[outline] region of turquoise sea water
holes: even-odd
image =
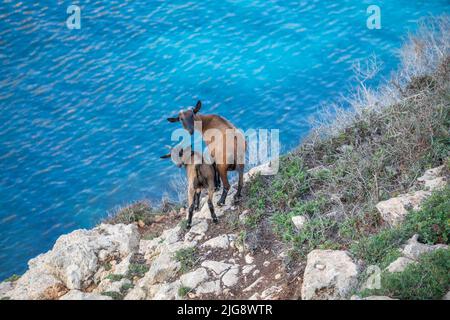
[[[446,0],[422,1],[359,1],[353,0],[329,1],[177,1],[135,0],[85,1],[2,1],[0,6],[0,279],[25,270],[28,259],[48,250],[58,236],[81,227],[91,227],[113,207],[138,199],[159,199],[165,192],[172,193],[168,180],[179,172],[170,162],[160,161],[158,157],[166,151],[163,146],[170,143],[170,132],[175,127],[164,120],[183,106],[191,105],[201,98],[205,113],[220,113],[241,128],[278,128],[284,152],[295,146],[308,130],[306,119],[315,112],[321,102],[333,100],[352,86],[352,63],[376,53],[383,63],[383,68],[374,85],[395,70],[399,61],[395,53],[408,31],[414,31],[418,19],[431,14],[437,15],[450,11],[450,2]],[[366,29],[366,9],[372,3],[381,7],[382,30]],[[67,6],[77,3],[81,8],[81,30],[70,30],[65,26]]]

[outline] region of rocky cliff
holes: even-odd
[[[360,281],[362,268],[360,264],[347,250],[313,250],[307,255],[306,266],[301,274],[290,274],[283,261],[287,254],[282,247],[270,247],[256,252],[247,247],[238,234],[226,232],[225,217],[237,208],[230,204],[232,193],[226,205],[216,211],[220,219],[219,225],[211,222],[206,204],[194,216],[192,229],[185,231],[180,214],[173,215],[170,219],[181,221],[173,227],[165,229],[159,236],[149,240],[142,239],[138,224],[103,224],[91,230],[76,230],[69,234],[61,236],[56,242],[52,250],[29,261],[29,270],[17,280],[12,282],[3,282],[0,286],[0,298],[5,299],[59,299],[63,300],[134,299],[289,299],[293,298],[312,299],[347,299],[361,286],[368,286]],[[442,166],[427,171],[417,179],[422,189],[380,202],[377,207],[386,223],[401,223],[411,207],[418,209],[422,203],[432,192],[446,187],[448,181]],[[418,242],[417,235],[400,246],[402,255],[385,268],[390,272],[401,272],[410,264],[417,263],[421,255],[439,249],[449,249],[444,245],[429,245]],[[246,177],[247,182],[255,173],[267,171],[268,165],[253,169]],[[370,296],[363,299],[390,299],[383,296]],[[362,299],[354,295],[352,299]]]

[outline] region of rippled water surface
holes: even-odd
[[[304,119],[313,114],[321,101],[331,100],[348,89],[352,82],[351,64],[376,52],[384,63],[379,80],[387,76],[399,64],[395,54],[404,36],[415,28],[418,19],[429,14],[449,12],[449,1],[377,1],[382,11],[382,30],[366,29],[366,8],[372,1],[349,0],[309,1],[154,1],[132,0],[90,1],[81,1],[81,30],[68,30],[65,24],[68,1],[2,1],[0,7],[0,279],[25,270],[28,259],[49,249],[58,236],[80,227],[91,227],[113,207],[140,198],[157,199],[170,190],[167,181],[179,172],[171,163],[158,160],[174,126],[164,119],[183,106],[194,104],[197,99],[202,99],[204,112],[222,114],[241,128],[279,128],[284,151],[295,146],[308,129]]]

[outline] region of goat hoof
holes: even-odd
[[[214,216],[213,221],[216,225],[218,223],[218,219],[219,218],[215,217]]]
[[[217,201],[217,206],[222,207],[225,203],[220,201],[218,203]]]
[[[186,227],[187,230],[191,229],[191,224],[187,224]]]
[[[197,206],[193,209],[196,211],[200,210],[199,209],[199,206]]]

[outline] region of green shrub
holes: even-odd
[[[174,256],[175,260],[180,263],[180,271],[181,273],[185,273],[189,271],[193,268],[194,268],[198,261],[197,252],[196,248],[192,247],[190,248],[178,249],[180,250],[176,251]]]
[[[335,220],[331,218],[321,217],[317,217],[307,221],[300,232],[294,237],[293,242],[296,248],[300,249],[300,253],[303,257],[309,252],[315,249],[339,249],[340,246],[334,240],[330,235],[336,233],[337,224]]]
[[[449,223],[450,215],[450,185],[444,189],[433,193],[422,205],[422,210],[412,211],[408,214],[404,223],[397,227],[382,230],[376,235],[366,237],[351,246],[351,251],[357,257],[364,260],[369,264],[379,264],[384,267],[387,263],[392,262],[392,257],[398,256],[397,252],[399,247],[408,239],[417,233],[421,241],[430,244],[445,243],[449,243],[450,229]]]
[[[178,295],[183,298],[184,297],[192,290],[191,288],[183,286],[181,286],[178,290]]]
[[[18,280],[19,278],[20,280],[20,275],[14,274],[12,275],[3,281],[6,282],[13,282]]]
[[[390,229],[381,230],[378,234],[364,238],[350,246],[350,250],[356,257],[363,260],[370,265],[380,265],[383,267],[388,263],[384,258],[395,256],[398,249],[411,235],[402,228],[394,228]]]
[[[109,274],[106,278],[112,281],[112,282],[116,282],[122,280],[124,277],[124,275],[114,274]]]
[[[102,295],[111,297],[114,300],[121,300],[123,299],[123,295],[121,293],[113,291],[106,291],[101,293]]]
[[[405,226],[409,233],[410,234],[418,233],[422,242],[430,244],[434,244],[439,243],[448,244],[450,236],[450,186],[448,186],[441,191],[434,192],[431,197],[427,199],[422,206],[421,210],[410,212],[406,219]]]
[[[428,299],[441,299],[447,291],[450,280],[450,249],[440,249],[430,253],[422,255],[418,263],[408,265],[403,272],[396,272],[392,273],[386,272],[382,273],[381,280],[381,289],[367,290],[361,293],[363,296],[374,295],[383,295],[399,299],[425,300]]]
[[[129,290],[135,286],[131,283],[125,283],[121,286],[120,291],[123,295],[124,294]]]
[[[149,269],[149,266],[145,265],[146,264],[130,263],[127,274],[127,277],[130,279],[137,277],[142,278]]]
[[[244,224],[246,227],[251,229],[257,227],[258,224],[262,218],[265,212],[261,209],[257,209],[253,212],[248,213],[244,220]]]
[[[152,208],[149,202],[145,201],[138,201],[126,206],[121,208],[115,209],[105,221],[107,223],[113,224],[117,224],[121,223],[128,224],[135,222],[142,221],[147,224],[150,224],[153,220],[156,214],[152,212]]]
[[[354,241],[358,241],[363,238],[367,235],[372,233],[378,229],[379,219],[379,214],[372,209],[367,212],[362,214],[357,214],[353,216],[349,216],[344,219],[339,225],[339,229],[338,233],[340,238],[345,242],[353,243]]]

